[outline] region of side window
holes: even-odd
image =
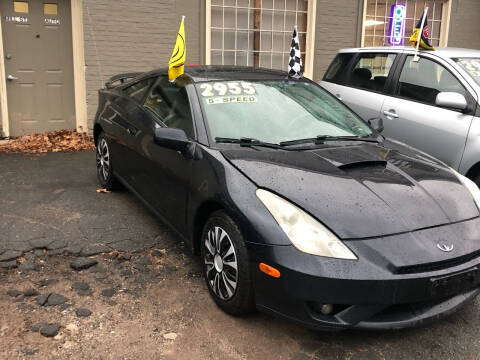
[[[346,85],[372,91],[383,92],[390,71],[396,57],[396,54],[379,53],[361,53],[350,74],[348,84]]]
[[[188,97],[185,87],[180,87],[173,83],[169,82],[167,76],[161,76],[157,81],[150,91],[144,102],[144,107],[151,111],[158,116],[167,127],[176,128],[184,130],[188,137],[192,138],[194,135],[193,124]]]
[[[355,53],[339,53],[334,59],[330,65],[325,75],[323,80],[334,83],[342,85],[345,81],[346,72],[348,65],[350,61],[353,57]]]
[[[133,98],[136,102],[141,103],[143,99],[144,96],[152,83],[152,78],[150,78],[138,82],[128,87],[123,90],[125,94]]]
[[[458,92],[466,97],[466,90],[456,78],[445,68],[441,65],[431,60],[421,57],[418,62],[412,61],[414,56],[408,56],[404,64],[397,87],[397,94],[401,97],[433,105],[435,104],[437,94],[441,92]]]

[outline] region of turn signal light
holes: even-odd
[[[280,276],[280,271],[271,266],[268,265],[264,263],[260,263],[259,266],[260,271],[264,272],[266,274],[275,278],[279,278]]]

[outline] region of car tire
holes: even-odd
[[[234,220],[223,211],[216,211],[209,218],[205,224],[202,234],[201,241],[201,253],[203,265],[203,275],[210,293],[216,304],[225,312],[232,315],[242,315],[252,312],[255,308],[252,281],[249,267],[248,254],[243,236]]]
[[[119,188],[120,184],[113,174],[112,160],[111,149],[110,143],[104,132],[101,132],[97,140],[96,149],[96,156],[97,176],[101,186],[107,190],[111,191]]]

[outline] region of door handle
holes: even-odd
[[[7,77],[8,82],[9,81],[18,80],[18,78],[14,76],[9,74]]]
[[[341,102],[342,98],[341,94],[337,94],[339,93],[335,94],[335,95],[337,98],[337,100],[338,98]]]
[[[385,110],[384,112],[383,110],[383,114],[387,116],[388,117],[393,118],[397,118],[399,117],[397,113],[396,114],[395,110],[391,109],[390,111]]]

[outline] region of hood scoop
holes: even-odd
[[[387,162],[387,157],[392,152],[377,145],[367,144],[362,144],[362,145],[351,147],[353,146],[321,149],[314,151],[315,154],[340,169],[345,169],[350,167],[367,166],[386,166]]]
[[[387,161],[385,160],[379,161],[381,160],[367,160],[369,161],[364,161],[354,162],[343,164],[338,166],[338,168],[344,171],[356,170],[361,168],[366,167],[370,168],[375,167],[385,168],[387,165]]]

